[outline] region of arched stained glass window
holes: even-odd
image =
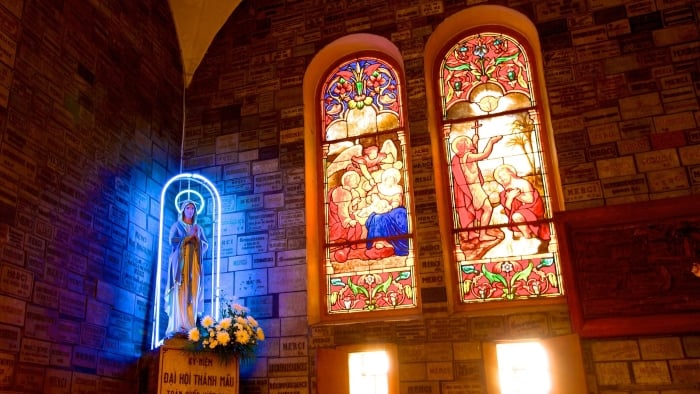
[[[417,308],[410,184],[407,172],[407,138],[403,120],[402,85],[394,67],[382,59],[368,56],[346,60],[331,70],[322,86],[320,97],[322,167],[325,221],[324,267],[327,300],[325,312],[329,315]]]
[[[452,246],[455,257],[460,299],[463,304],[501,300],[517,300],[561,296],[563,292],[552,218],[552,211],[540,136],[542,128],[536,94],[533,90],[531,66],[525,47],[512,35],[492,32],[481,32],[463,37],[444,53],[439,70],[439,79],[442,115],[442,138],[450,187],[453,218]]]

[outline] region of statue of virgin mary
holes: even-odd
[[[198,316],[203,311],[202,264],[202,259],[208,248],[208,243],[202,227],[196,223],[197,207],[194,201],[187,200],[180,202],[179,219],[170,227],[169,240],[171,248],[168,271],[167,284],[165,292],[165,305],[168,316],[168,325],[164,337],[170,337],[180,333],[187,333],[191,328],[195,327]]]

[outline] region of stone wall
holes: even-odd
[[[304,71],[315,54],[332,41],[351,33],[371,33],[390,39],[404,56],[414,175],[422,178],[414,183],[423,203],[417,233],[438,234],[435,203],[427,200],[435,193],[426,114],[423,47],[438,23],[466,7],[481,4],[505,5],[524,13],[536,24],[541,38],[553,134],[565,209],[581,209],[697,193],[699,183],[700,143],[697,83],[700,36],[698,32],[698,3],[683,1],[397,1],[244,1],[216,38],[188,90],[185,153],[186,168],[211,176],[233,208],[225,218],[239,229],[231,238],[240,245],[228,259],[227,282],[230,289],[250,305],[269,335],[254,365],[243,366],[243,393],[272,393],[284,386],[297,393],[313,393],[315,348],[386,341],[399,344],[401,393],[481,393],[484,388],[482,359],[479,350],[485,341],[531,337],[534,333],[510,328],[509,322],[528,316],[537,334],[543,337],[570,333],[566,312],[546,307],[529,316],[514,310],[495,313],[496,317],[449,316],[446,309],[444,276],[431,270],[422,284],[424,319],[392,323],[307,326],[306,298],[317,296],[306,292],[306,265],[304,247],[303,108],[302,87]],[[583,342],[589,392],[610,393],[648,392],[691,393],[700,387],[697,347],[698,335],[652,338],[631,338],[620,341],[640,349],[655,343],[673,348],[650,357],[646,351],[625,360],[615,355],[617,341],[588,339]],[[441,244],[431,241],[417,245],[418,261],[441,267]],[[618,378],[612,367],[627,372]],[[656,377],[653,373],[666,370],[666,377]],[[266,239],[265,243],[250,243],[255,238]],[[474,327],[497,327],[473,332]],[[450,326],[449,335],[439,330]]]
[[[165,0],[117,2],[30,0],[0,1],[0,333],[0,391],[10,393],[134,393],[138,383],[134,375],[137,359],[149,346],[153,252],[157,243],[160,190],[165,181],[179,170],[182,109],[182,82],[179,53],[171,15]]]

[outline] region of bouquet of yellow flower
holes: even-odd
[[[265,339],[264,332],[255,319],[248,314],[248,309],[240,304],[228,301],[223,304],[221,313],[222,317],[218,322],[208,315],[198,320],[196,326],[188,332],[188,339],[192,345],[192,349],[196,351],[210,351],[220,354],[225,360],[232,356],[242,360],[255,358],[255,349],[259,342]]]

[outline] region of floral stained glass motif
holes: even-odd
[[[462,39],[447,52],[440,70],[443,122],[443,137],[453,210],[453,235],[461,302],[466,303],[562,296],[563,292],[545,168],[540,138],[541,124],[531,85],[531,76],[526,52],[516,40],[503,34],[482,33]]]
[[[327,297],[327,310],[329,314],[401,309],[416,307],[413,237],[410,203],[411,194],[406,169],[406,137],[403,127],[400,90],[401,86],[392,67],[377,59],[368,57],[351,60],[340,65],[330,76],[324,85],[321,104],[323,117],[323,157],[326,228],[325,237],[325,268]]]

